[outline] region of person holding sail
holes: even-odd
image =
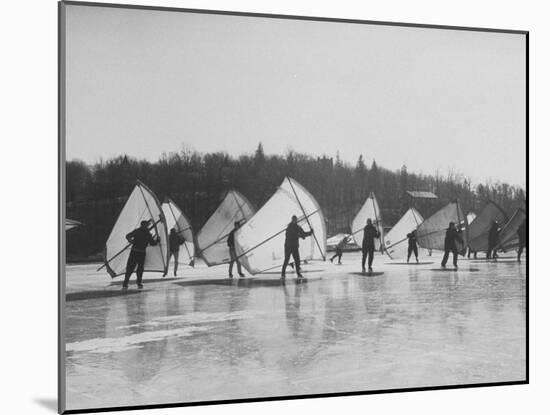
[[[497,259],[497,253],[498,237],[501,229],[500,229],[497,221],[493,221],[490,229],[488,235],[488,249],[486,255],[486,259]]]
[[[235,236],[234,238],[235,232],[242,226],[240,221],[234,221],[234,227],[229,234],[227,239],[227,243],[229,250],[230,254],[229,273],[229,278],[233,278],[232,270],[235,263],[236,263],[239,276],[243,279],[244,275],[242,272],[241,264],[238,258],[235,248]]]
[[[299,240],[300,238],[304,239],[314,233],[313,229],[306,233],[298,224],[298,220],[296,215],[293,215],[290,222],[287,227],[285,233],[285,243],[284,247],[285,255],[281,273],[281,279],[284,280],[286,276],[286,268],[290,259],[291,254],[292,255],[296,272],[298,278],[303,278],[300,269]]]
[[[458,248],[457,250],[456,242],[462,243],[463,241],[461,237],[461,231],[457,230],[454,222],[450,222],[446,232],[444,243],[444,254],[443,259],[441,263],[442,268],[446,268],[446,264],[448,260],[449,253],[453,252],[453,264],[455,269],[458,269],[457,262]]]
[[[146,257],[146,249],[148,245],[155,246],[160,242],[160,237],[153,238],[148,228],[149,224],[149,220],[144,220],[140,222],[140,227],[127,234],[126,238],[131,247],[130,254],[127,261],[125,277],[123,284],[123,289],[127,289],[130,277],[134,270],[136,270],[138,288],[143,289],[142,278],[144,270],[144,265]]]
[[[372,270],[372,265],[374,257],[375,245],[375,239],[380,237],[380,233],[377,228],[373,225],[372,220],[369,218],[366,223],[366,225],[363,230],[364,231],[362,245],[362,271],[365,272],[365,263],[368,255],[368,269],[370,273]]]
[[[418,254],[417,239],[416,230],[412,230],[409,234],[406,235],[408,242],[407,262],[408,264],[412,253],[414,252],[417,264],[419,262],[418,258]]]
[[[350,239],[350,237],[349,236],[345,236],[337,245],[336,247],[336,251],[334,256],[330,258],[330,262],[332,263],[335,258],[338,258],[338,263],[340,266],[344,248],[348,243]]]
[[[170,230],[169,239],[169,249],[170,247],[169,261],[174,256],[174,276],[176,276],[178,267],[179,255],[179,249],[182,244],[186,241],[182,234],[180,235],[175,227]]]

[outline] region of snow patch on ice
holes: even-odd
[[[98,338],[66,344],[66,352],[75,352],[110,353],[142,348],[145,343],[163,340],[168,337],[186,337],[194,335],[195,333],[208,330],[210,328],[198,326],[207,323],[225,322],[235,320],[252,319],[255,315],[249,312],[239,311],[240,312],[218,313],[193,313],[185,315],[180,315],[159,317],[146,322],[135,324],[116,327],[120,330],[139,327],[155,328],[158,327],[172,327],[183,324],[186,326],[184,327],[147,331],[127,336],[106,338]]]
[[[80,352],[103,353],[119,352],[134,349],[142,348],[144,343],[158,341],[162,340],[168,337],[183,337],[190,336],[198,332],[207,330],[207,328],[193,327],[195,326],[169,330],[160,330],[140,333],[123,337],[109,338],[99,338],[66,344],[66,352]]]
[[[236,311],[238,312],[218,313],[212,313],[198,312],[182,315],[174,315],[155,318],[149,321],[123,326],[118,326],[117,329],[122,329],[138,327],[142,326],[153,327],[182,324],[183,323],[200,324],[220,322],[225,322],[235,320],[239,320],[250,319],[257,316],[257,313],[254,314],[249,311]]]

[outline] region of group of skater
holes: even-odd
[[[458,228],[454,222],[450,222],[445,232],[444,247],[444,253],[441,264],[441,268],[446,268],[451,253],[452,259],[454,269],[458,269],[458,262],[459,244],[463,244],[462,230]],[[371,219],[368,219],[366,225],[363,229],[362,252],[362,272],[366,272],[365,263],[368,258],[368,271],[372,272],[372,267],[375,248],[375,239],[380,238],[380,233],[373,224]],[[499,234],[501,230],[497,221],[493,221],[488,233],[488,248],[486,254],[486,259],[498,259],[497,252],[499,248]],[[407,256],[407,263],[409,263],[413,253],[417,264],[419,263],[417,237],[416,230],[413,230],[406,235],[408,243]],[[521,262],[521,256],[526,246],[527,241],[526,236],[526,222],[525,218],[516,231],[518,239],[517,261]],[[337,245],[335,251],[335,255],[329,259],[332,263],[338,257],[338,264],[341,264],[343,250],[350,240],[350,236],[345,236]],[[474,252],[474,257],[477,258],[477,252]],[[468,257],[470,257],[470,251],[468,251]]]
[[[142,221],[139,227],[126,235],[130,250],[122,289],[127,289],[131,275],[135,270],[137,278],[137,285],[139,289],[143,288],[142,280],[147,246],[156,246],[160,241],[159,236],[153,237],[150,232],[149,221]],[[294,215],[285,230],[284,259],[280,277],[283,281],[286,277],[286,270],[292,256],[293,261],[290,265],[294,268],[297,278],[303,278],[300,265],[299,240],[314,235],[313,229],[306,231],[298,224],[298,218]],[[376,239],[380,239],[380,232],[371,219],[367,219],[366,226],[362,229],[363,235],[361,249],[362,253],[361,266],[362,272],[371,272],[376,248]],[[445,234],[444,251],[441,267],[445,269],[451,253],[454,269],[458,269],[458,244],[463,244],[462,230],[458,228],[454,222],[450,222]],[[239,277],[245,278],[235,247],[235,234],[243,224],[238,220],[227,236],[227,244],[230,259],[228,268],[229,278],[233,278],[233,271],[235,264]],[[186,242],[185,238],[179,234],[176,228],[171,228],[169,238],[169,246],[170,252],[169,259],[174,258],[174,276],[177,275],[179,252],[180,246]],[[487,259],[496,259],[497,255],[500,227],[494,220],[488,234],[488,249],[486,255]],[[416,230],[412,230],[407,236],[408,243],[407,258],[408,264],[413,253],[417,263],[419,262]],[[523,251],[526,247],[526,219],[517,229],[518,243],[517,260],[520,261]],[[337,258],[340,265],[345,246],[350,242],[351,236],[346,236],[337,244],[335,255],[330,258],[331,263]],[[473,256],[477,259],[477,251]]]
[[[457,268],[457,258],[458,252],[457,243],[463,244],[462,235],[462,230],[457,230],[456,226],[454,222],[450,222],[449,227],[446,232],[445,243],[445,253],[441,265],[445,269],[449,254],[449,253],[453,253],[453,265],[456,270]],[[499,248],[499,236],[501,229],[497,221],[493,221],[488,233],[488,247],[486,253],[486,259],[491,259],[496,260],[498,257],[497,252]],[[524,219],[517,229],[516,234],[518,239],[517,260],[519,263],[521,260],[521,256],[527,245],[527,231],[526,220]],[[474,258],[477,258],[477,252],[474,251]],[[468,258],[472,252],[468,249]]]
[[[124,290],[128,289],[129,282],[132,272],[136,272],[138,289],[143,289],[143,285],[142,280],[146,255],[146,248],[149,246],[155,246],[161,241],[158,236],[154,237],[151,235],[149,227],[150,221],[142,221],[139,227],[126,235],[126,240],[128,241],[130,252],[127,262],[125,275],[122,287]],[[299,240],[307,237],[313,235],[313,229],[307,232],[298,224],[298,218],[294,215],[287,227],[285,232],[284,253],[284,260],[281,275],[281,279],[285,280],[286,274],[286,269],[289,264],[291,257],[293,261],[291,265],[294,269],[298,278],[303,278],[300,265]],[[242,266],[236,251],[235,242],[235,233],[239,230],[242,225],[242,221],[236,221],[232,230],[228,233],[226,241],[229,253],[229,278],[233,278],[233,271],[235,264],[240,278],[246,277],[242,271]],[[169,260],[174,257],[174,276],[177,275],[180,246],[186,242],[185,238],[179,234],[176,228],[171,228],[169,236]]]

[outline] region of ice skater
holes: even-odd
[[[236,231],[241,227],[241,222],[238,221],[234,222],[234,227],[229,234],[227,239],[227,243],[229,250],[230,254],[229,273],[229,278],[234,278],[232,273],[235,262],[237,266],[238,275],[242,278],[244,278],[244,274],[242,272],[241,264],[236,253],[235,246],[235,240],[234,236]]]
[[[446,268],[446,264],[448,260],[449,254],[451,251],[453,255],[453,264],[455,269],[458,269],[457,261],[458,251],[456,244],[456,242],[463,242],[461,236],[461,232],[456,229],[454,222],[450,222],[446,232],[444,244],[444,254],[443,259],[441,263],[442,268]]]
[[[350,239],[350,237],[349,236],[345,236],[337,245],[336,247],[336,251],[334,256],[330,258],[331,264],[335,258],[338,258],[338,264],[341,264],[341,259],[343,254],[343,250],[345,246],[346,246]]]
[[[368,255],[368,269],[370,273],[372,270],[372,265],[374,257],[375,245],[375,238],[380,238],[380,232],[374,227],[370,218],[369,218],[365,227],[364,228],[364,232],[362,244],[362,272],[365,272],[365,263]]]
[[[300,238],[304,239],[314,233],[313,229],[306,233],[298,224],[297,216],[293,215],[286,229],[285,236],[285,243],[284,247],[285,255],[281,273],[281,279],[284,280],[286,276],[286,268],[290,259],[291,254],[294,261],[294,267],[298,278],[303,278],[303,277],[300,271],[299,239]]]
[[[170,247],[169,262],[173,255],[174,258],[174,276],[177,276],[178,263],[179,259],[179,249],[182,244],[186,242],[185,238],[179,235],[175,227],[170,230],[169,239],[169,249]]]
[[[497,253],[498,237],[500,232],[500,228],[497,221],[493,221],[490,229],[488,235],[488,248],[486,256],[487,259],[497,259]]]
[[[153,238],[148,229],[149,221],[141,221],[140,227],[127,234],[126,237],[127,241],[131,244],[131,250],[127,261],[125,277],[123,284],[123,289],[127,289],[130,277],[134,270],[136,268],[137,282],[138,289],[143,289],[142,279],[144,268],[144,264],[146,256],[146,249],[148,245],[155,246],[160,242],[160,237]]]
[[[418,254],[417,239],[416,230],[413,230],[413,231],[406,235],[408,240],[407,262],[408,264],[412,253],[414,252],[417,264],[419,262],[418,258]]]
[[[518,241],[519,239],[518,244],[517,261],[521,263],[521,256],[523,252],[524,248],[527,248],[526,229],[526,219],[524,219],[521,225],[518,227],[517,231]]]

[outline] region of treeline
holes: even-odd
[[[264,204],[287,175],[293,177],[308,189],[320,204],[328,221],[328,235],[349,231],[351,221],[370,191],[375,192],[380,205],[385,226],[391,227],[409,207],[412,201],[405,190],[430,190],[440,197],[436,201],[417,201],[415,205],[424,217],[428,216],[450,200],[459,199],[465,211],[478,211],[488,198],[495,201],[511,215],[525,198],[523,189],[503,183],[490,183],[473,186],[468,178],[456,173],[428,175],[410,173],[405,166],[396,171],[385,169],[374,161],[368,167],[361,155],[353,166],[337,157],[315,157],[289,150],[285,155],[265,155],[261,142],[254,153],[234,157],[222,152],[203,154],[188,149],[164,155],[155,163],[122,156],[90,165],[80,161],[69,161],[66,165],[66,199],[67,217],[85,223],[82,228],[67,233],[67,256],[69,260],[89,258],[100,254],[110,231],[137,179],[149,186],[161,201],[168,195],[179,205],[191,221],[197,232],[218,205],[227,190],[236,189],[245,195],[257,209]]]

